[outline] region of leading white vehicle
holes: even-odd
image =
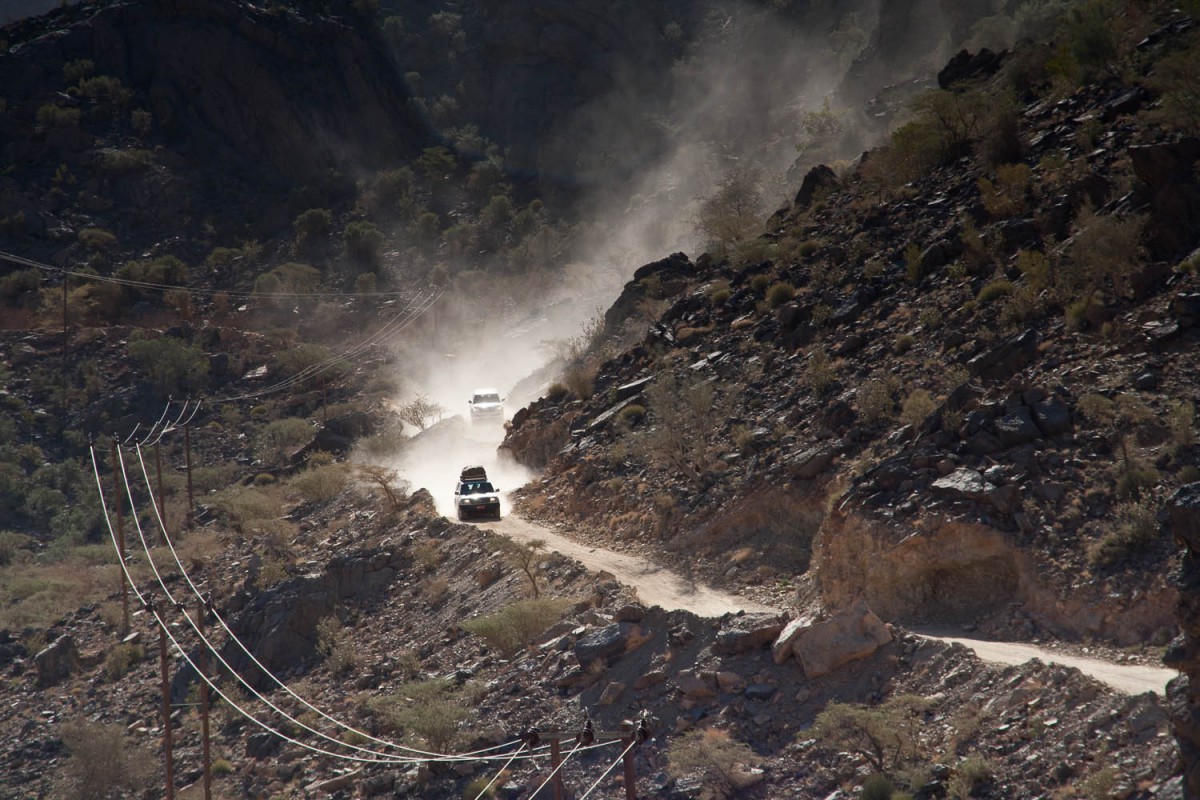
[[[503,404],[504,400],[496,388],[480,388],[475,389],[469,402],[470,410],[470,416],[472,423],[497,424],[502,424],[504,420],[504,411]]]

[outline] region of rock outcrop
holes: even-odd
[[[1180,488],[1168,499],[1165,511],[1167,528],[1184,550],[1184,557],[1176,578],[1176,585],[1179,591],[1178,621],[1181,632],[1164,657],[1164,663],[1184,673],[1169,685],[1168,694],[1174,731],[1184,766],[1185,797],[1200,797],[1200,666],[1200,483],[1192,483]]]

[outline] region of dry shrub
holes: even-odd
[[[141,644],[133,643],[119,643],[109,650],[105,659],[104,670],[107,678],[114,681],[126,674],[139,662],[145,657],[145,650]]]
[[[915,429],[920,427],[924,422],[936,409],[936,405],[930,393],[924,389],[915,389],[904,401],[901,414],[901,421]]]
[[[423,744],[433,751],[444,752],[450,749],[459,737],[458,725],[470,715],[466,702],[449,678],[436,678],[431,680],[406,683],[393,695],[370,698],[367,706],[376,716],[382,727],[389,732],[402,732],[409,741]]]
[[[287,485],[306,502],[326,502],[336,497],[349,483],[352,477],[346,464],[330,464],[303,470],[292,478]]]
[[[744,777],[760,760],[748,745],[731,737],[727,731],[713,728],[691,731],[673,739],[668,750],[669,772],[678,778],[699,774],[703,779],[706,788],[718,797],[725,798],[732,797],[746,785]]]
[[[443,561],[445,557],[438,542],[434,540],[425,539],[416,544],[412,549],[413,561],[424,571],[429,572],[435,570]]]
[[[359,658],[353,638],[348,634],[340,621],[335,616],[328,616],[319,621],[316,628],[317,636],[317,650],[324,657],[327,668],[335,675],[344,675],[357,666]]]
[[[1066,289],[1077,297],[1090,295],[1096,291],[1110,291],[1118,297],[1124,297],[1130,290],[1129,277],[1137,273],[1136,266],[1144,260],[1145,252],[1139,239],[1147,216],[1136,214],[1120,217],[1116,215],[1099,215],[1086,207],[1080,212],[1077,222],[1078,230],[1068,251],[1073,267],[1069,272],[1062,273]]]
[[[1146,502],[1132,502],[1119,504],[1115,511],[1116,520],[1100,539],[1090,545],[1088,553],[1089,561],[1093,566],[1108,567],[1119,565],[1138,552],[1152,544],[1158,535],[1158,527],[1153,506]]]
[[[1173,402],[1169,411],[1167,421],[1171,434],[1171,440],[1177,449],[1189,447],[1195,443],[1195,433],[1194,429],[1195,409],[1194,403],[1189,400],[1180,400]]]
[[[1105,396],[1095,393],[1089,393],[1080,397],[1076,404],[1077,411],[1094,424],[1103,425],[1112,423],[1116,418],[1115,404]]]
[[[881,377],[869,379],[858,389],[857,398],[860,420],[867,425],[873,425],[892,419],[894,415],[895,395],[899,388],[899,382],[894,376],[889,375]]]
[[[519,601],[504,608],[498,613],[465,621],[462,628],[480,637],[491,646],[499,650],[506,656],[510,656],[535,642],[538,636],[560,619],[565,611],[573,604],[572,600],[564,598],[538,598]]]
[[[256,523],[278,519],[282,514],[282,502],[279,491],[273,487],[261,488],[242,487],[238,486],[219,493],[212,500],[213,507],[226,516],[231,526],[240,532],[244,532]]]
[[[837,370],[824,348],[816,346],[811,352],[803,373],[803,381],[816,397],[824,397],[837,382]]]
[[[63,769],[62,786],[65,795],[84,800],[102,800],[114,796],[135,795],[152,788],[156,761],[152,753],[142,751],[128,740],[119,725],[106,725],[99,723],[79,720],[62,724],[60,731],[61,738],[70,755]]]
[[[1026,212],[1030,206],[1031,168],[1023,163],[1001,165],[996,168],[996,178],[994,182],[985,177],[980,177],[977,182],[984,208],[993,218],[1002,219],[1018,216]]]

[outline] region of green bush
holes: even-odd
[[[65,80],[68,85],[75,85],[95,72],[95,65],[93,61],[89,59],[80,59],[66,62],[63,66],[63,75]]]
[[[189,396],[201,393],[207,388],[209,365],[207,355],[199,348],[171,337],[150,338],[131,341],[127,348],[129,357],[160,398]]]
[[[81,118],[81,111],[76,108],[70,108],[52,104],[45,104],[38,109],[36,117],[38,125],[44,128],[65,128],[78,126]]]
[[[860,796],[861,800],[890,800],[895,789],[894,785],[890,779],[884,775],[876,773],[867,777],[862,786],[862,791]]]
[[[646,416],[646,410],[644,406],[636,403],[631,403],[620,410],[618,416],[621,422],[629,426],[635,425],[641,422]]]
[[[344,233],[344,238],[348,253],[355,259],[360,262],[373,265],[378,264],[384,243],[384,235],[372,222],[357,221],[347,224]]]
[[[139,662],[144,659],[145,653],[143,645],[135,643],[119,643],[109,650],[106,656],[104,671],[109,680],[115,681],[125,675]]]
[[[401,686],[395,694],[370,698],[368,707],[386,730],[401,732],[408,738],[424,743],[431,750],[442,752],[451,748],[459,736],[457,726],[471,715],[465,700],[449,678],[436,678],[430,680],[407,683]]]
[[[853,704],[831,703],[817,716],[812,729],[813,736],[824,746],[839,750],[845,750],[861,755],[877,773],[886,774],[900,766],[913,762],[918,755],[920,742],[918,734],[925,711],[930,702],[921,696],[901,695],[890,698],[882,705],[871,707]]]
[[[155,163],[155,157],[153,151],[137,148],[127,148],[121,149],[109,148],[101,151],[98,163],[99,168],[106,173],[113,176],[127,175],[144,171]]]
[[[316,344],[302,344],[275,354],[272,372],[279,379],[295,377],[305,373],[304,384],[311,386],[319,386],[323,381],[340,379],[351,371],[351,365],[339,356],[335,355],[324,346]]]
[[[977,296],[977,302],[981,305],[989,304],[999,299],[1009,296],[1015,288],[1009,280],[999,279],[990,282],[981,288]]]
[[[536,598],[516,602],[497,613],[465,621],[462,625],[463,629],[480,637],[491,646],[499,650],[506,656],[510,656],[533,643],[539,635],[561,618],[566,609],[572,605],[572,600],[560,598]]]
[[[897,337],[893,345],[893,352],[897,355],[902,355],[908,352],[916,343],[916,338],[910,334],[903,334]]]
[[[774,309],[792,300],[796,295],[795,287],[789,282],[784,281],[773,284],[767,291],[766,296],[766,300],[768,307]]]
[[[1088,552],[1089,560],[1093,566],[1111,567],[1122,563],[1138,551],[1153,543],[1159,534],[1155,510],[1148,502],[1131,502],[1118,505],[1115,511],[1116,520],[1100,539],[1092,544]]]
[[[91,250],[109,250],[114,248],[117,243],[117,237],[109,231],[102,228],[94,227],[89,227],[81,230],[78,235],[79,242]]]
[[[320,208],[311,208],[298,215],[292,224],[296,234],[296,244],[300,247],[308,247],[314,245],[317,240],[327,236],[332,228],[332,214],[328,209]]]

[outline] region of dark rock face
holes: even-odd
[[[635,310],[639,302],[647,296],[646,281],[654,281],[663,287],[663,293],[669,295],[671,289],[676,289],[675,293],[683,289],[683,280],[694,276],[697,268],[684,253],[676,253],[664,259],[645,265],[636,270],[632,279],[626,283],[618,300],[605,312],[605,334],[610,335],[616,333],[622,324]]]
[[[1165,509],[1168,530],[1185,549],[1182,565],[1177,575],[1176,586],[1180,593],[1177,615],[1181,633],[1164,656],[1164,663],[1184,673],[1168,685],[1168,694],[1175,734],[1183,763],[1184,797],[1200,797],[1200,483],[1192,483],[1178,489],[1168,498]]]
[[[814,198],[818,192],[827,190],[837,184],[837,175],[832,169],[824,165],[817,165],[806,174],[794,202],[796,209],[800,210],[807,209],[812,203]]]
[[[997,53],[983,47],[978,53],[972,54],[965,50],[958,52],[937,74],[938,86],[942,89],[948,89],[963,82],[993,75],[1001,67],[1006,52]]]
[[[1168,259],[1182,256],[1195,247],[1200,237],[1197,233],[1200,228],[1200,184],[1197,180],[1196,165],[1200,158],[1200,138],[1190,137],[1177,142],[1131,147],[1129,151],[1134,171],[1145,186],[1145,192],[1152,208],[1151,218],[1146,225],[1145,237],[1155,258]]]
[[[332,560],[322,574],[288,580],[257,596],[230,622],[230,626],[259,662],[275,675],[286,674],[306,666],[317,657],[317,624],[338,606],[383,591],[391,584],[405,555],[401,551],[381,550],[352,553]],[[221,653],[226,662],[262,690],[274,686],[239,647],[227,643]],[[187,692],[180,683],[194,676],[188,671],[181,671],[172,692]]]
[[[423,122],[411,111],[398,68],[388,57],[382,41],[364,17],[268,12],[244,3],[203,0],[174,0],[168,3],[91,4],[22,23],[11,41],[28,40],[11,48],[8,58],[0,58],[0,84],[13,89],[7,98],[10,108],[36,108],[51,85],[60,80],[63,62],[86,58],[96,63],[96,74],[114,76],[145,99],[157,125],[192,163],[250,171],[265,163],[277,176],[298,181],[365,161],[414,156],[433,139]],[[53,27],[53,35],[36,36],[34,26]],[[37,146],[36,142],[14,142],[13,147]]]

